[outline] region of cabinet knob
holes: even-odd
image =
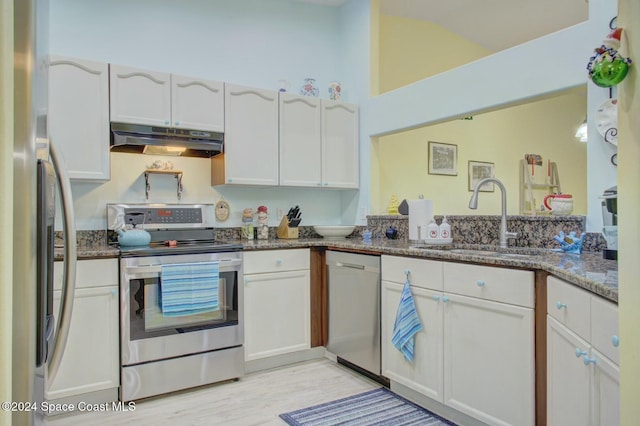
[[[477,286],[479,287],[483,287],[485,284],[486,283],[482,280],[477,280]]]
[[[228,178],[227,180],[230,184],[233,180],[232,178]]]
[[[283,262],[282,259],[277,259],[276,261],[276,265],[282,265]]]
[[[578,358],[582,356],[586,356],[587,354],[587,352],[582,350],[578,348],[576,348],[575,351],[576,357]]]
[[[449,302],[450,299],[446,296],[443,296],[442,298],[442,302],[446,303]]]
[[[116,296],[117,295],[117,291],[116,289],[112,289],[111,292],[112,296]],[[615,346],[617,346],[616,344]]]
[[[175,121],[174,124],[175,126],[179,126],[180,124],[180,122],[179,121]]]
[[[406,276],[408,277],[410,273],[410,270],[409,269],[405,269],[404,272],[405,276]]]
[[[165,125],[169,125],[170,123],[170,121],[169,120],[165,120]]]
[[[583,360],[583,361],[585,365],[594,364],[594,366],[597,362],[598,361],[594,358],[590,358],[586,355],[584,355]]]
[[[618,347],[619,345],[619,337],[617,335],[613,335],[612,338],[612,344],[614,347]]]
[[[245,278],[245,283],[249,283],[251,281],[250,278]]]
[[[557,309],[559,310],[565,308],[565,309],[567,308],[567,304],[563,303],[562,304],[559,300],[556,304]]]
[[[440,296],[438,295],[434,295],[433,298],[435,301],[439,301],[440,300]]]
[[[322,186],[322,184],[323,183],[319,182],[317,184],[318,187]]]

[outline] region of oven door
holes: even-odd
[[[121,258],[121,284],[120,300],[121,308],[121,357],[122,365],[128,365],[239,346],[243,345],[243,326],[242,322],[243,308],[243,283],[242,252],[216,253]],[[217,266],[217,280],[215,288],[216,306],[211,309],[176,312],[170,312],[162,305],[162,298],[167,296],[167,285],[163,291],[161,276],[164,269],[190,263],[201,265],[206,263]]]

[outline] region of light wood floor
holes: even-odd
[[[150,425],[170,425],[174,426],[195,425],[236,425],[240,426],[259,425],[287,425],[278,416],[279,414],[330,401],[380,387],[380,385],[344,367],[326,359],[319,359],[276,369],[250,374],[237,381],[208,386],[136,402],[135,412],[77,413],[47,418],[44,424],[53,426],[68,425],[133,425],[137,426]]]

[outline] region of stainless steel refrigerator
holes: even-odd
[[[47,139],[48,48],[49,10],[48,0],[13,0],[13,179],[13,252],[12,271],[13,281],[11,346],[12,362],[11,401],[39,404],[44,398],[44,377],[53,378],[60,364],[69,328],[75,284],[76,238],[70,186],[62,158],[53,141]],[[57,203],[62,214],[65,245],[64,279],[60,312],[52,311],[54,235],[55,216]],[[39,424],[39,416],[32,411],[18,410],[12,413],[12,425]],[[59,202],[54,201],[59,195]]]

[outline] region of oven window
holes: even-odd
[[[219,272],[218,297],[218,309],[201,313],[185,313],[179,316],[163,314],[161,303],[161,281],[159,277],[136,279],[129,279],[129,301],[130,339],[135,340],[181,333],[213,328],[237,325],[238,319],[237,272]]]

